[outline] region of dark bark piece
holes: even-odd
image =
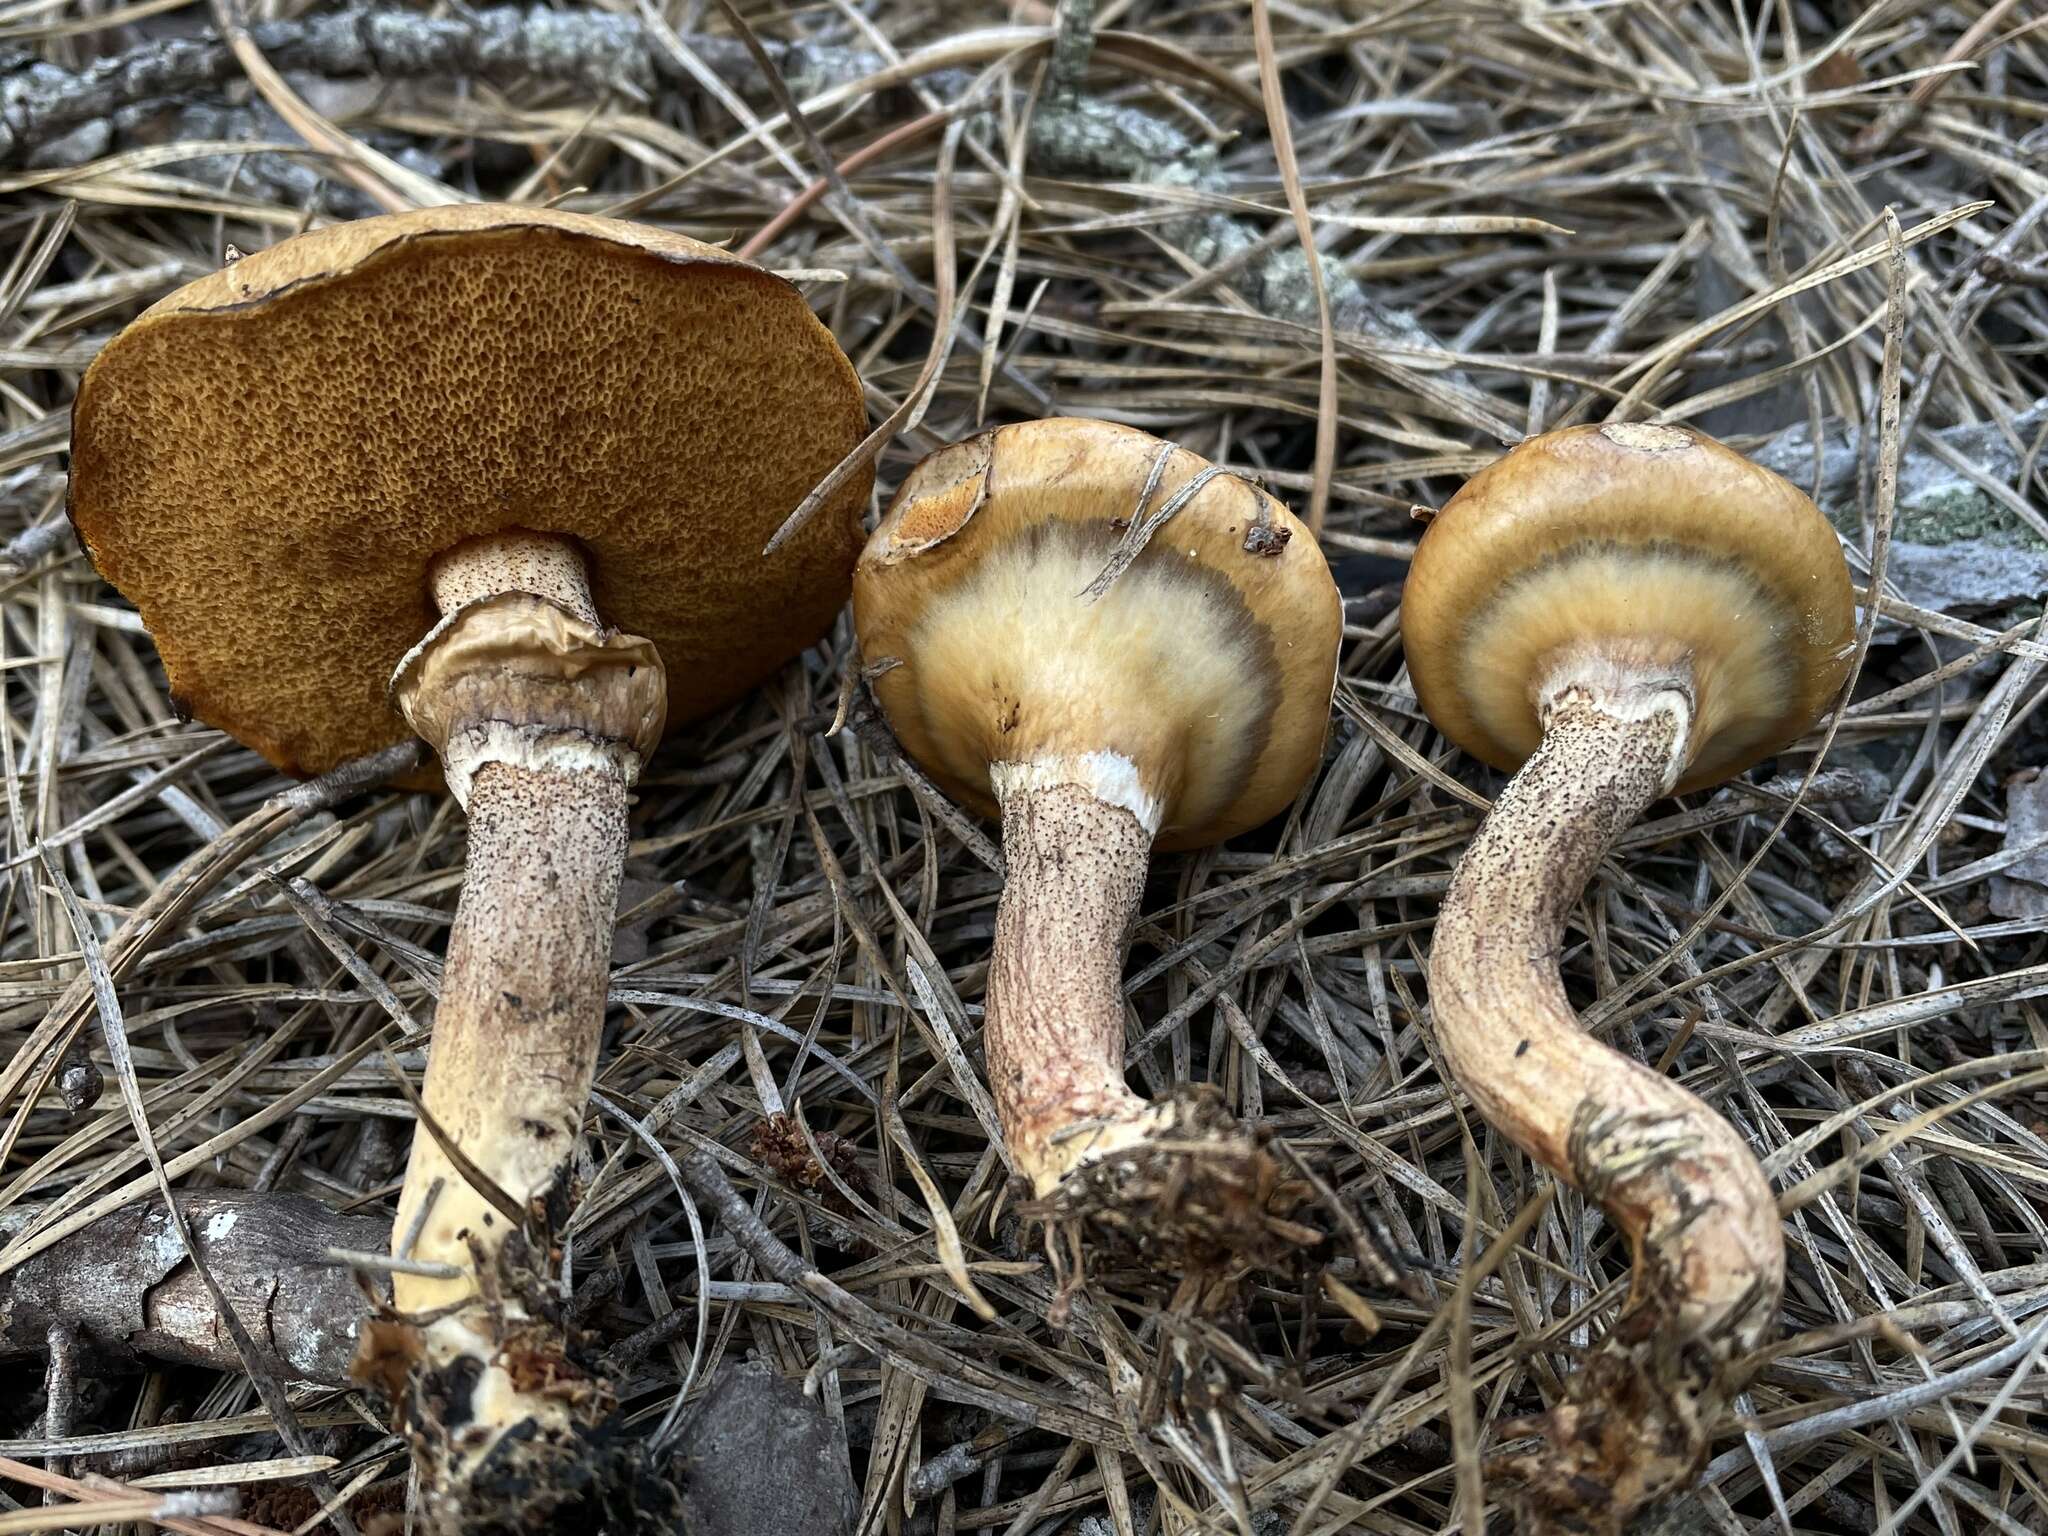
[[[768,1531],[783,1536],[841,1536],[852,1531],[859,1507],[845,1440],[822,1405],[767,1365],[749,1362],[723,1368],[684,1426],[675,1466],[683,1491],[684,1528],[694,1536],[754,1536]]]
[[[1989,881],[1989,903],[1992,912],[1999,917],[2036,919],[2048,917],[2048,849],[2018,859]],[[2007,853],[2026,848],[2043,849],[2043,840],[2048,837],[2048,775],[2037,769],[2022,769],[2006,782],[2007,822],[2003,848]]]
[[[69,1325],[91,1351],[112,1362],[166,1360],[228,1370],[242,1369],[231,1340],[161,1204],[151,1200],[113,1213],[0,1276],[0,1358],[41,1355],[52,1325]],[[341,1216],[299,1195],[221,1190],[181,1196],[180,1206],[195,1243],[274,1372],[288,1379],[342,1386],[369,1301],[349,1269],[322,1257],[330,1247],[379,1252],[388,1242],[388,1225],[376,1216]]]

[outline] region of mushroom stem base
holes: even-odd
[[[1097,1147],[1047,1194],[1020,1207],[1021,1214],[1045,1223],[1052,1260],[1063,1289],[1077,1285],[1085,1274],[1120,1286],[1127,1280],[1147,1287],[1164,1278],[1201,1312],[1228,1304],[1245,1270],[1278,1266],[1325,1239],[1323,1231],[1291,1219],[1309,1195],[1308,1187],[1288,1174],[1263,1133],[1236,1119],[1212,1085],[1182,1085],[1148,1108],[1143,1122],[1125,1122],[1110,1148]]]
[[[394,1403],[418,1464],[426,1529],[444,1536],[530,1536],[537,1530],[674,1531],[682,1521],[677,1488],[642,1441],[607,1416],[611,1394],[565,1359],[559,1324],[516,1321],[487,1339],[457,1317],[442,1317],[426,1324],[381,1320],[366,1325],[357,1373],[383,1388]]]
[[[1049,1245],[1064,1282],[1077,1283],[1092,1257],[1097,1270],[1127,1266],[1235,1275],[1247,1265],[1270,1264],[1321,1235],[1288,1219],[1303,1196],[1264,1143],[1228,1113],[1215,1089],[1185,1088],[1154,1104],[1132,1092],[1124,1078],[1125,1007],[1121,977],[1126,932],[1137,910],[1150,857],[1151,831],[1130,808],[1047,773],[1009,773],[1002,799],[1006,875],[987,987],[985,1048],[992,1087],[1010,1151],[1035,1196],[1024,1212],[1047,1222]]]
[[[1586,1035],[1567,999],[1557,966],[1568,918],[1592,872],[1620,832],[1671,784],[1687,758],[1688,692],[1667,676],[1638,679],[1578,666],[1543,699],[1545,740],[1500,796],[1458,867],[1441,909],[1428,967],[1436,1036],[1452,1074],[1487,1120],[1533,1157],[1597,1202],[1634,1245],[1635,1268],[1628,1309],[1543,1423],[1545,1450],[1503,1464],[1522,1481],[1525,1531],[1618,1534],[1636,1509],[1681,1487],[1696,1469],[1731,1390],[1731,1370],[1767,1336],[1783,1288],[1784,1252],[1774,1197],[1757,1161],[1729,1122],[1680,1085]]]

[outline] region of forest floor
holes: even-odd
[[[292,1528],[344,1493],[358,1525],[403,1506],[407,1458],[375,1401],[340,1384],[291,1386],[285,1429],[250,1379],[106,1347],[180,1261],[99,1220],[181,1191],[298,1194],[308,1243],[379,1249],[412,1125],[382,1051],[417,1082],[465,848],[452,804],[384,789],[298,801],[254,753],[172,711],[148,634],[73,543],[64,513],[70,399],[94,352],[146,303],[311,224],[442,200],[521,200],[642,219],[728,246],[794,278],[858,367],[877,426],[877,510],[920,456],[985,424],[1060,413],[1130,422],[1262,481],[1316,527],[1346,598],[1345,646],[1324,764],[1286,817],[1217,849],[1157,858],[1126,968],[1142,1087],[1205,1081],[1296,1149],[1396,1273],[1341,1243],[1202,1315],[1163,1276],[1103,1273],[1070,1305],[992,1147],[978,1038],[1001,861],[989,833],[910,780],[856,674],[848,622],[755,698],[676,733],[640,783],[599,1091],[641,1129],[592,1113],[573,1235],[577,1314],[621,1373],[629,1423],[650,1430],[725,1364],[752,1356],[803,1383],[843,1435],[863,1531],[1476,1533],[1506,1527],[1510,1488],[1493,1467],[1622,1306],[1631,1255],[1594,1205],[1529,1164],[1447,1087],[1432,1038],[1424,961],[1446,876],[1499,781],[1436,735],[1405,682],[1397,603],[1418,517],[1525,434],[1603,419],[1690,422],[1810,490],[1843,533],[1871,632],[1852,691],[1810,739],[1739,784],[1659,804],[1605,865],[1577,910],[1562,961],[1573,1000],[1604,1038],[1706,1095],[1761,1157],[1780,1196],[1791,1269],[1777,1334],[1717,1435],[1698,1488],[1641,1527],[1670,1533],[2048,1533],[2048,711],[2048,471],[2048,26],[2008,0],[1296,3],[742,4],[758,58],[723,1],[534,11],[16,3],[0,15],[0,679],[8,726],[0,979],[0,1531],[173,1518],[210,1536]],[[700,1215],[652,1149],[709,1150],[814,1288]],[[778,1114],[801,1122],[833,1177],[760,1135]],[[21,1277],[59,1273],[56,1327]],[[325,1257],[267,1253],[262,1278]]]

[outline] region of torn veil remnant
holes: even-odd
[[[440,1530],[520,1530],[644,1493],[619,1434],[601,1425],[608,1389],[577,1360],[558,1307],[552,1234],[571,1206],[569,1175],[599,1045],[631,785],[668,724],[728,703],[820,636],[845,599],[868,487],[861,474],[771,560],[756,553],[790,510],[862,438],[866,411],[850,365],[794,288],[772,274],[665,231],[532,208],[463,205],[332,226],[249,256],[159,302],[106,347],[84,379],[75,409],[71,516],[97,568],[141,610],[182,706],[300,776],[419,733],[471,822],[467,878],[451,929],[423,1100],[393,1240],[442,1271],[395,1276],[396,1320],[367,1330],[362,1365],[392,1392],[418,1456],[430,1522]]]
[[[873,690],[904,749],[949,795],[1001,823],[1007,868],[987,986],[984,1057],[1011,1158],[1051,1222],[1071,1238],[1085,1231],[1153,1264],[1224,1269],[1280,1253],[1315,1235],[1286,1220],[1289,1197],[1275,1159],[1206,1092],[1147,1103],[1126,1085],[1122,954],[1153,850],[1204,846],[1261,824],[1286,807],[1319,762],[1341,635],[1341,600],[1315,541],[1261,488],[1130,427],[1057,418],[1001,428],[937,451],[911,472],[868,544],[855,575],[855,622]]]
[[[1698,1468],[1737,1364],[1766,1338],[1777,1314],[1785,1262],[1776,1204],[1762,1169],[1733,1126],[1681,1086],[1583,1033],[1556,966],[1571,908],[1611,843],[1655,798],[1736,775],[1802,735],[1844,685],[1853,652],[1854,599],[1838,539],[1812,503],[1786,481],[1688,428],[1643,424],[1576,427],[1528,440],[1471,480],[1433,521],[1419,544],[1403,594],[1403,635],[1412,682],[1427,714],[1454,743],[1513,776],[1460,862],[1441,908],[1429,959],[1430,1003],[1445,1062],[1483,1115],[1527,1153],[1597,1201],[1634,1245],[1635,1275],[1626,1313],[1544,1421],[1545,1450],[1511,1460],[1531,1533],[1621,1533],[1635,1510],[1684,1486]]]

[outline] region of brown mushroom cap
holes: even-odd
[[[1812,502],[1792,484],[1693,429],[1644,423],[1573,427],[1527,440],[1472,478],[1433,520],[1418,547],[1404,590],[1402,628],[1410,676],[1422,706],[1443,733],[1470,754],[1504,771],[1518,767],[1541,742],[1537,695],[1553,664],[1577,648],[1647,669],[1690,667],[1695,691],[1693,751],[1677,790],[1719,783],[1784,747],[1808,729],[1846,679],[1854,635],[1854,599],[1838,537]]]
[[[98,570],[137,605],[161,650],[175,702],[297,775],[315,774],[408,734],[385,695],[394,667],[436,620],[428,569],[437,554],[470,537],[523,528],[572,538],[587,555],[594,599],[605,622],[653,640],[666,664],[670,722],[689,720],[732,700],[824,633],[846,596],[871,478],[859,474],[771,559],[759,555],[770,534],[865,432],[863,394],[849,362],[791,284],[678,234],[536,208],[466,205],[378,217],[304,234],[205,277],[154,305],[106,347],[86,374],[74,410],[71,516]]]
[[[1315,768],[1324,738],[1342,628],[1342,602],[1315,540],[1276,499],[1242,478],[1217,474],[1163,525],[1100,597],[1085,597],[1131,527],[1212,466],[1133,428],[1093,420],[1051,419],[999,428],[937,451],[913,470],[870,540],[855,573],[854,616],[865,663],[886,717],[908,753],[948,794],[985,815],[998,815],[989,768],[1113,752],[1133,765],[1142,791],[1160,807],[1159,847],[1199,847],[1260,824],[1284,808]],[[1161,452],[1167,461],[1149,502],[1139,503]]]

